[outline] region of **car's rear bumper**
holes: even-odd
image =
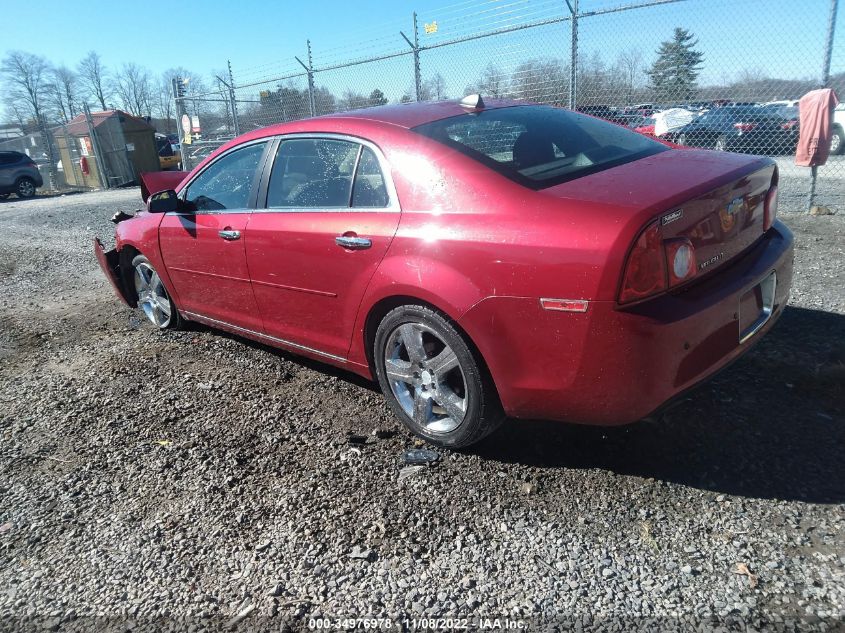
[[[461,318],[460,323],[474,339],[490,369],[506,412],[513,417],[552,419],[606,425],[630,423],[647,416],[667,402],[715,373],[743,354],[774,325],[788,301],[792,277],[793,241],[791,232],[780,221],[747,255],[685,291],[659,297],[624,310],[611,301],[593,301],[585,313],[544,311],[536,298],[512,297],[491,297],[479,303]],[[773,272],[778,277],[771,318],[749,339],[740,344],[740,298]]]
[[[97,260],[103,272],[111,284],[116,294],[121,301],[130,307],[134,307],[134,303],[129,298],[129,294],[125,286],[120,270],[119,256],[116,250],[105,251],[104,247],[98,238],[94,237],[94,249]]]

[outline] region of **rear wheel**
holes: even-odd
[[[28,177],[22,177],[15,183],[15,192],[18,197],[24,199],[33,197],[35,194],[36,188],[34,180]]]
[[[497,428],[504,418],[494,386],[467,343],[451,322],[432,309],[422,306],[409,305],[396,308],[386,315],[377,329],[374,346],[374,356],[378,380],[384,394],[395,413],[412,432],[439,446],[458,448],[477,442]]]
[[[688,144],[686,134],[681,133],[677,138],[676,143],[677,144],[683,146],[689,145]]]
[[[0,200],[4,200],[8,198],[10,195],[10,193],[0,193]]]
[[[148,259],[142,255],[138,255],[132,259],[132,278],[137,298],[137,303],[151,322],[160,329],[180,329],[183,323],[174,303],[170,298],[158,274]]]
[[[845,131],[839,126],[835,126],[833,130],[831,141],[830,150],[830,155],[839,155],[845,152]]]
[[[723,135],[717,138],[715,142],[714,149],[717,151],[728,151],[728,144],[727,137]]]

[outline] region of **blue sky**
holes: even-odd
[[[89,0],[84,3],[44,0],[38,4],[35,20],[29,3],[2,0],[4,23],[27,26],[2,30],[0,49],[21,49],[43,55],[56,64],[73,65],[91,49],[98,50],[109,68],[132,61],[158,72],[179,65],[204,75],[221,69],[231,60],[238,84],[293,73],[300,69],[293,56],[305,57],[305,39],[312,40],[316,65],[329,65],[346,59],[398,50],[404,46],[398,30],[411,34],[411,12],[420,13],[421,43],[427,44],[480,31],[560,15],[565,0],[358,0],[322,0],[318,2],[193,1],[149,0],[117,8],[113,0]],[[689,0],[675,4],[582,19],[580,34],[580,56],[585,59],[598,55],[609,64],[623,51],[640,51],[643,67],[649,64],[660,41],[669,37],[675,25],[692,29],[706,58],[701,84],[738,78],[743,71],[786,78],[814,78],[820,74],[829,0]],[[490,60],[507,73],[527,58],[568,57],[569,31],[567,24],[554,25],[422,53],[423,78],[438,72],[445,78],[447,91],[457,96]],[[414,83],[410,58],[402,58],[318,75],[318,80],[338,94],[348,87],[364,92],[378,86],[393,99]],[[845,71],[845,7],[840,7],[832,71]],[[581,10],[597,10],[622,4],[621,0],[581,0]],[[423,24],[438,23],[438,32],[425,36]]]

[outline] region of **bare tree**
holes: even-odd
[[[351,89],[346,89],[342,95],[338,105],[341,110],[351,110],[368,107],[371,104],[366,96]]]
[[[448,98],[445,91],[445,80],[440,73],[437,73],[429,79],[423,82],[421,86],[421,93],[420,97],[422,101],[433,100],[442,100]]]
[[[563,66],[559,60],[553,59],[537,59],[524,62],[518,65],[512,74],[510,82],[510,91],[515,97],[535,102],[553,105],[565,105],[568,99],[568,80],[569,70],[568,66]]]
[[[33,118],[41,133],[42,146],[49,158],[51,186],[55,186],[57,175],[54,147],[46,123],[44,107],[48,88],[50,65],[43,57],[22,51],[10,51],[0,65],[0,74],[6,79],[5,100],[17,104]]]
[[[61,121],[67,122],[75,116],[80,110],[77,98],[78,79],[75,72],[65,66],[61,66],[50,70],[50,80],[48,84],[48,95],[49,105]]]
[[[158,80],[155,85],[153,95],[153,112],[155,116],[165,120],[169,132],[170,130],[170,121],[174,119],[174,106],[172,90],[172,81],[165,72]]]
[[[134,63],[123,64],[121,69],[116,73],[113,86],[115,92],[121,103],[123,109],[132,114],[139,116],[149,115],[151,111],[152,93],[152,82],[148,70]]]
[[[618,54],[617,65],[624,79],[626,95],[626,103],[630,103],[635,93],[640,86],[644,74],[643,53],[638,49],[634,48],[630,48]]]
[[[4,97],[4,103],[7,114],[14,122],[18,124],[23,132],[26,133],[33,120],[24,110],[19,103],[14,98],[7,94]]]
[[[482,74],[474,85],[467,86],[465,90],[466,94],[477,92],[486,97],[500,98],[506,95],[508,91],[508,81],[506,75],[493,62],[489,62],[482,72]]]
[[[107,69],[102,63],[99,54],[94,51],[90,51],[86,57],[78,63],[78,72],[79,80],[87,97],[97,102],[103,110],[107,110],[106,101],[111,95],[109,88],[109,77]]]
[[[3,60],[0,71],[6,81],[6,97],[23,105],[37,122],[43,123],[45,102],[48,90],[50,66],[44,58],[33,54],[21,51],[11,51]]]

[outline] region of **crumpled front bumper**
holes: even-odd
[[[94,249],[97,260],[103,272],[111,284],[116,294],[121,301],[128,306],[135,307],[135,302],[130,298],[130,294],[125,286],[121,272],[120,267],[119,255],[116,249],[106,251],[99,238],[94,237]]]

